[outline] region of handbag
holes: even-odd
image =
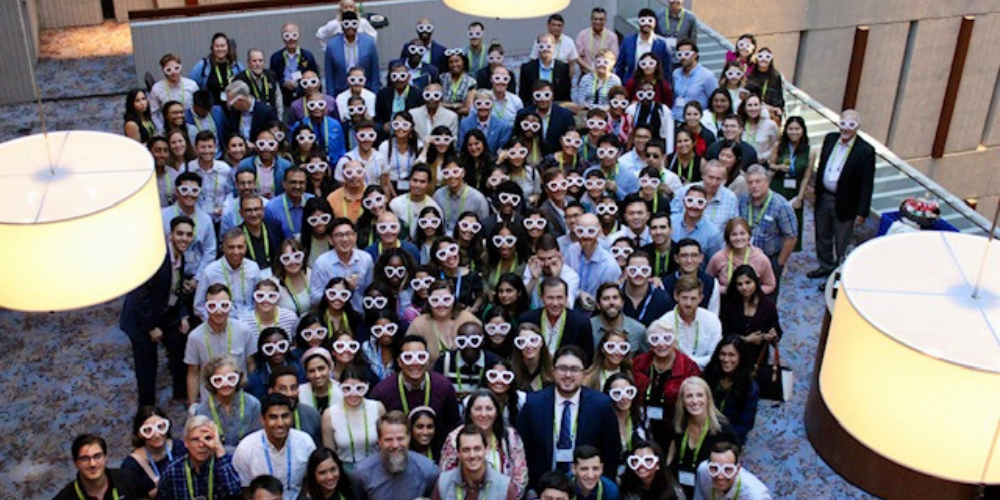
[[[780,350],[776,342],[773,347],[774,348],[773,365],[765,362],[767,351],[766,347],[762,350],[755,367],[755,378],[758,384],[761,399],[783,402],[790,401],[793,396],[794,384],[794,372],[788,367],[781,364]]]

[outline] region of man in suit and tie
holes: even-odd
[[[375,40],[368,35],[358,32],[359,18],[355,12],[344,11],[341,18],[342,33],[329,41],[325,53],[325,74],[326,88],[330,89],[330,94],[335,96],[348,89],[347,75],[352,67],[360,67],[364,69],[367,80],[366,87],[373,92],[377,93],[380,87],[380,79],[379,60]]]
[[[224,91],[227,97],[226,105],[228,109],[223,137],[227,137],[231,134],[239,135],[249,142],[254,141],[262,131],[267,130],[269,124],[277,119],[276,111],[266,101],[255,99],[250,93],[249,87],[244,81],[237,80],[230,83]]]
[[[815,235],[819,267],[806,274],[811,278],[822,278],[828,276],[843,260],[855,227],[864,223],[870,211],[875,168],[875,152],[873,147],[857,135],[861,122],[859,113],[851,108],[842,112],[838,132],[831,132],[824,139],[816,181]]]
[[[376,125],[379,131],[385,134],[391,134],[391,122],[396,113],[418,107],[423,104],[422,90],[411,85],[410,80],[410,74],[402,62],[396,61],[390,65],[387,86],[379,91],[376,96],[375,119]]]
[[[406,48],[406,56],[390,63],[390,67],[396,61],[403,63],[410,74],[410,78],[411,84],[421,88],[425,88],[431,83],[439,82],[439,71],[436,66],[429,63],[424,62],[423,58],[426,53],[426,48],[421,44],[419,39],[413,39]]]
[[[471,114],[462,120],[459,129],[459,144],[464,144],[465,135],[472,130],[477,129],[483,132],[487,139],[487,147],[495,157],[500,147],[506,144],[512,134],[512,126],[503,120],[492,117],[493,96],[489,90],[477,90],[474,94],[474,102],[475,114]]]
[[[586,355],[578,346],[567,346],[559,349],[554,356],[554,385],[529,394],[526,402],[518,416],[517,431],[523,439],[529,474],[529,487],[536,488],[541,477],[545,472],[553,470],[568,472],[573,461],[574,451],[577,446],[592,445],[601,451],[601,460],[604,465],[604,475],[613,480],[616,474],[621,452],[618,423],[610,398],[599,391],[582,386],[583,372],[587,366]]]
[[[447,109],[440,105],[444,94],[442,86],[438,83],[432,83],[423,89],[422,96],[425,104],[409,111],[414,121],[414,128],[419,139],[426,143],[433,129],[439,126],[447,126],[453,136],[457,135],[459,128],[459,122],[458,115],[453,111]]]
[[[299,82],[306,71],[319,72],[319,68],[313,55],[310,51],[299,46],[300,33],[298,25],[291,23],[287,23],[281,27],[281,34],[284,45],[284,49],[274,52],[270,57],[269,68],[279,80],[281,84],[282,101],[286,106],[290,106],[293,100],[303,94]]]
[[[527,114],[534,112],[541,118],[542,126],[540,133],[547,146],[549,151],[559,151],[561,147],[560,140],[565,131],[575,126],[574,118],[572,112],[553,103],[554,94],[552,84],[546,80],[536,80],[533,84],[535,90],[528,96],[533,99],[534,105],[525,108],[518,112],[515,123],[520,123]]]
[[[183,401],[186,396],[186,368],[183,358],[186,341],[185,336],[189,329],[188,318],[184,288],[184,253],[193,241],[195,223],[189,216],[180,215],[171,219],[165,258],[163,263],[153,276],[126,296],[120,318],[119,326],[131,340],[135,364],[139,406],[156,404],[155,392],[158,363],[157,345],[162,343],[166,346],[173,383],[173,399]]]
[[[639,11],[638,18],[640,29],[639,34],[630,34],[623,39],[619,51],[619,55],[615,68],[615,73],[620,77],[622,82],[627,82],[633,75],[636,70],[639,59],[646,53],[651,52],[656,56],[660,63],[664,78],[670,79],[672,72],[672,53],[665,40],[655,34],[657,22],[656,12],[648,8],[644,8]]]
[[[536,81],[543,80],[549,82],[554,92],[555,101],[566,102],[571,101],[571,79],[569,65],[556,59],[554,54],[555,40],[551,34],[542,34],[537,39],[538,58],[521,65],[519,95],[523,102],[530,102]]]
[[[519,319],[519,323],[532,323],[537,325],[541,328],[544,340],[549,351],[553,354],[559,349],[568,345],[579,346],[586,356],[581,359],[589,363],[593,354],[593,345],[591,324],[588,315],[578,310],[569,309],[568,286],[564,280],[557,276],[549,276],[542,279],[540,287],[543,307],[522,314]]]

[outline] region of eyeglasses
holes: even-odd
[[[460,336],[456,337],[455,342],[456,346],[460,349],[473,348],[479,348],[482,343],[483,337],[480,335],[469,335],[467,336]]]
[[[374,193],[361,202],[366,209],[371,210],[375,208],[385,205],[386,197],[378,193]],[[356,175],[350,176],[355,178],[360,176]]]
[[[396,82],[403,82],[409,78],[409,73],[404,71],[399,72],[394,72],[390,74],[391,81]]]
[[[226,375],[217,374],[210,377],[210,382],[213,387],[217,389],[221,389],[224,387],[236,387],[240,380],[240,373],[230,373]]]
[[[534,217],[530,218],[524,219],[523,223],[524,227],[528,230],[543,230],[547,225],[547,219]]]
[[[434,308],[447,308],[451,307],[454,303],[454,296],[450,295],[433,295],[428,298],[429,304]]]
[[[391,279],[396,278],[401,279],[405,277],[407,271],[405,266],[387,266],[384,270],[385,276]]]
[[[363,298],[363,305],[365,309],[370,309],[381,310],[385,308],[388,303],[388,297],[375,297],[369,296]]]
[[[316,135],[312,133],[302,133],[297,136],[297,142],[301,144],[308,142],[314,142],[316,138]]]
[[[574,148],[578,148],[582,146],[583,142],[582,138],[564,137],[560,140],[564,146]]]
[[[360,20],[348,20],[340,22],[343,30],[351,29],[355,30],[359,28],[360,24]]]
[[[579,366],[557,365],[553,367],[555,371],[563,374],[576,375],[580,374],[585,370]]]
[[[140,436],[147,440],[152,438],[156,435],[164,435],[170,430],[170,421],[165,419],[160,419],[154,424],[145,424],[140,427],[139,432]],[[84,457],[79,457],[79,459]]]
[[[444,180],[454,179],[462,177],[463,173],[462,168],[450,167],[449,168],[445,168],[441,170],[442,176]]]
[[[634,251],[631,247],[618,246],[614,246],[610,248],[610,252],[614,258],[622,258],[630,256]]]
[[[276,291],[272,291],[258,290],[253,293],[253,298],[255,302],[260,303],[266,303],[273,304],[277,303],[280,297],[280,293]]]
[[[291,253],[282,254],[279,258],[280,262],[284,265],[301,264],[304,259],[304,251],[295,251]]]
[[[263,353],[267,356],[272,356],[277,353],[281,353],[282,354],[287,352],[289,347],[289,342],[286,340],[281,340],[271,343],[266,343],[262,345],[262,349]]]
[[[627,460],[628,466],[633,470],[637,470],[641,467],[647,469],[653,469],[659,462],[659,457],[656,455],[646,455],[642,456],[636,455],[630,455]]]
[[[426,351],[420,350],[422,351],[407,351],[400,354],[400,360],[403,365],[422,365],[426,364],[430,357],[429,353]]]
[[[412,127],[411,123],[407,121],[403,120],[396,120],[392,122],[392,129],[395,131],[409,131]]]
[[[506,193],[499,193],[498,196],[499,201],[504,204],[516,206],[520,203],[521,199],[521,195]]]
[[[542,342],[542,336],[535,334],[527,336],[520,336],[515,339],[514,342],[516,348],[523,351],[529,348],[537,348],[541,346]]]
[[[433,277],[426,277],[422,278],[416,278],[410,281],[410,286],[416,291],[422,290],[428,288],[433,283],[434,279]]]
[[[438,260],[445,260],[449,258],[457,256],[459,253],[459,248],[457,244],[449,244],[442,247],[436,251],[435,255]]]
[[[315,173],[324,171],[328,169],[328,164],[325,162],[315,162],[304,165],[305,170],[309,173]]]
[[[487,334],[491,336],[506,336],[510,332],[511,328],[511,323],[487,323],[484,328]]]
[[[357,384],[342,385],[341,390],[344,396],[364,396],[368,393],[369,386],[366,382]]]
[[[349,86],[362,86],[366,84],[367,80],[365,76],[360,76],[354,75],[356,76],[349,76],[347,79]]]
[[[410,55],[418,55],[422,56],[426,52],[426,48],[424,46],[413,44],[409,45],[407,50]]]
[[[700,209],[704,208],[707,204],[707,200],[705,198],[688,196],[684,198],[684,203],[686,207],[691,208]]]
[[[431,24],[418,24],[415,30],[419,33],[430,33],[434,31],[434,26]]]
[[[352,294],[352,290],[340,289],[334,289],[332,288],[325,291],[325,297],[330,301],[338,301],[346,302],[351,299]]]
[[[398,325],[395,323],[388,323],[384,325],[375,325],[370,328],[370,334],[377,339],[387,335],[390,336],[394,336],[398,329]]]
[[[598,215],[602,216],[609,215],[613,215],[617,214],[618,210],[617,205],[609,203],[604,203],[596,206],[595,211]],[[591,189],[589,185],[587,189]]]
[[[660,180],[656,178],[645,177],[640,179],[639,183],[641,187],[649,187],[654,189],[658,188],[661,182]]]
[[[673,344],[675,337],[673,333],[666,332],[664,333],[653,333],[649,335],[648,339],[651,346],[664,346]]]
[[[739,468],[736,464],[726,463],[727,464],[722,464],[714,462],[709,462],[708,467],[707,467],[710,477],[715,478],[721,476],[727,479],[731,479],[735,477],[738,472]]]
[[[651,275],[652,269],[650,266],[646,265],[640,266],[635,265],[631,265],[626,267],[626,271],[629,277],[636,278],[640,277],[645,278],[649,277]]]
[[[360,115],[366,113],[366,109],[367,109],[365,105],[356,105],[354,106],[348,106],[348,111],[350,115]]]
[[[307,103],[307,107],[309,111],[324,110],[326,109],[326,102],[322,100],[317,101],[311,101]]]
[[[344,231],[342,232],[334,233],[330,234],[331,238],[336,239],[345,240],[354,237],[356,233],[353,231]]]
[[[478,234],[482,227],[481,223],[473,221],[459,221],[458,224],[459,229],[466,232],[470,232],[474,234]]]
[[[377,136],[377,133],[373,131],[367,131],[363,132],[358,132],[355,134],[358,141],[363,142],[370,142],[375,140]]]
[[[629,101],[625,99],[611,99],[609,102],[612,107],[617,108],[625,108],[629,105]]]
[[[400,224],[396,222],[392,222],[390,223],[380,223],[376,224],[376,229],[379,235],[387,234],[392,234],[400,232]]]
[[[609,396],[613,401],[618,402],[624,399],[630,400],[634,399],[637,393],[637,388],[634,386],[629,386],[622,388],[613,388],[609,390]]]
[[[332,346],[334,351],[338,354],[342,354],[347,353],[353,354],[357,353],[360,348],[360,344],[357,341],[351,340],[349,341],[338,341],[334,342]]]
[[[574,229],[574,234],[579,238],[593,238],[597,237],[600,231],[599,227],[591,226],[576,226]]]
[[[505,385],[509,385],[515,380],[515,375],[512,371],[491,369],[486,372],[486,378],[489,383],[493,384],[502,383]]]
[[[859,122],[855,120],[848,120],[844,119],[846,120],[841,120],[839,124],[842,129],[852,130],[856,130],[859,126]]]
[[[445,135],[437,135],[435,136],[429,136],[429,138],[433,144],[438,145],[450,145],[454,140],[453,136]]]
[[[89,456],[79,456],[74,459],[78,463],[86,464],[92,462],[100,462],[106,459],[106,454],[102,452],[98,452],[93,455]]]
[[[509,75],[501,74],[492,74],[491,79],[492,83],[497,84],[508,84],[511,79]],[[503,60],[501,57],[500,60],[495,62],[499,63]]]
[[[474,100],[474,107],[477,109],[491,109],[493,106],[493,102],[489,100]]]
[[[324,327],[318,327],[314,328],[308,328],[304,329],[300,332],[300,336],[307,342],[315,340],[319,340],[325,338],[328,334],[328,330]]]
[[[217,312],[227,313],[231,310],[232,306],[232,302],[229,300],[223,300],[219,301],[208,301],[205,303],[205,307],[208,312],[213,314]]]
[[[532,94],[534,101],[548,101],[552,99],[553,95],[552,91],[536,91]]]
[[[646,101],[647,100],[652,100],[655,96],[655,91],[646,90],[644,91],[638,91],[635,96],[640,100]]]
[[[320,82],[319,78],[304,78],[299,81],[300,86],[304,88],[308,88],[318,86]]]
[[[418,220],[418,224],[421,229],[427,229],[431,228],[435,229],[439,227],[441,223],[441,219],[436,217],[425,217]]]
[[[638,66],[642,69],[650,69],[654,68],[657,64],[657,60],[647,58],[639,61]]]
[[[604,159],[616,157],[618,153],[618,149],[614,147],[605,147],[603,148],[597,148],[597,154],[598,158]]]
[[[199,195],[201,188],[197,186],[186,185],[182,185],[177,188],[177,192],[182,196],[190,196],[195,197]]]
[[[509,235],[505,236],[501,235],[494,235],[492,239],[494,246],[498,248],[507,247],[513,247],[517,241],[517,237],[513,235]]]
[[[587,190],[603,190],[606,185],[606,181],[603,179],[595,178],[584,180],[584,184]],[[602,206],[598,205],[598,209]],[[617,206],[614,210],[617,211]]]
[[[454,48],[450,49],[446,49],[444,53],[445,57],[450,57],[456,55],[464,56],[465,54],[464,50],[461,48]]]
[[[286,32],[281,34],[284,41],[298,40],[299,38],[299,33],[297,32]]]
[[[364,168],[345,168],[343,174],[346,179],[361,179],[364,175]],[[364,204],[364,201],[361,203]]]

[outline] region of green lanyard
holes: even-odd
[[[657,250],[654,249],[654,276],[659,276],[661,271],[661,260],[665,260],[665,265],[662,266],[664,272],[669,269],[670,257],[670,253],[662,254]]]
[[[299,412],[298,408],[297,407],[294,411],[294,423],[295,429],[301,430],[301,426]]]
[[[264,246],[264,257],[268,262],[271,260],[270,256],[269,239],[266,224],[262,224],[261,227]],[[248,229],[244,225],[244,233],[246,237],[248,245],[248,250],[252,260],[256,261],[256,257],[254,247]],[[241,278],[242,280],[242,273]]]
[[[341,321],[340,326],[343,326],[343,331],[350,332],[350,328],[349,321],[346,315],[346,311],[341,311]],[[335,331],[332,327],[332,324],[329,317],[329,311],[327,311],[326,316],[326,323],[328,334],[328,338],[332,339]],[[338,334],[341,330],[337,330]]]
[[[680,35],[680,30],[683,24],[685,17],[686,13],[686,9],[682,8],[680,16],[676,27],[672,27],[670,23],[669,14],[666,15],[667,19],[668,34],[672,33],[676,35]]]
[[[709,423],[707,420],[704,425],[694,452],[693,461],[697,461],[701,449],[709,429]],[[678,464],[680,466],[685,454],[688,449],[688,431],[685,429],[682,440],[680,454]]]
[[[691,354],[693,356],[698,347],[700,335],[700,329],[699,324],[697,318],[697,311],[695,311],[695,318],[694,322],[695,336],[694,345],[692,349]],[[680,330],[679,328],[680,324],[680,318],[679,307],[675,307],[674,311],[674,330],[679,336]]]
[[[629,451],[632,449],[632,441],[633,427],[631,414],[626,421],[626,435],[622,442],[622,449]],[[597,497],[600,498],[600,493]]]
[[[294,234],[296,233],[294,224],[291,216],[289,207],[287,194],[285,194],[283,198],[283,206],[287,224],[290,231]]]
[[[220,440],[224,440],[224,436],[223,427],[217,411],[217,408],[213,398],[210,394],[209,399],[209,406],[213,420],[219,430],[220,436]],[[243,426],[245,415],[245,393],[240,392],[239,409],[240,413],[239,420],[239,430],[238,434],[242,437],[244,424]]]
[[[760,212],[755,219],[754,215],[753,199],[749,197],[747,203],[748,207],[748,221],[751,229],[754,229],[763,219],[769,207],[770,202],[772,201],[773,193],[769,191],[767,198]]]
[[[737,476],[736,489],[735,493],[733,497],[734,500],[738,500],[739,498],[741,487],[741,477]],[[716,500],[716,490],[713,486],[712,491],[712,497],[711,495],[712,500]]]
[[[733,254],[731,250],[728,257],[727,272],[727,280],[730,280],[732,278],[733,268]],[[745,250],[742,265],[748,265],[751,248],[748,246]]]
[[[456,353],[456,377],[458,389],[459,393],[463,392],[463,375],[461,371],[462,361],[461,354]],[[485,364],[481,367],[479,375],[476,379],[481,380],[485,372]]]
[[[296,314],[300,315],[304,315],[304,312],[296,296],[297,295],[292,288],[290,283],[286,276],[286,278],[284,281],[286,289],[294,304],[296,309]],[[310,287],[308,281],[309,280],[305,280],[305,285],[307,296],[310,294]]]
[[[404,414],[409,415],[410,411],[404,387],[402,374],[400,374],[397,379],[398,383],[398,390]],[[431,383],[429,373],[425,373],[424,378],[424,389],[423,406],[429,406],[430,402],[431,388]]]
[[[240,271],[240,277],[241,291],[238,296],[242,297],[246,295],[245,282],[245,270],[241,262]],[[229,275],[229,271],[223,267],[223,271],[226,284],[227,287],[232,293],[233,289],[230,279]],[[252,247],[252,243],[250,246]]]
[[[74,483],[74,487],[77,494],[79,500],[88,500],[88,497],[85,496],[79,484],[77,479]],[[116,488],[112,487],[112,495],[114,500],[119,500],[119,494]]]
[[[560,316],[556,328],[558,332],[555,345],[556,349],[560,346],[564,331],[567,316],[567,312],[565,309]],[[550,349],[550,351],[554,350],[547,345],[545,346]],[[548,342],[545,343],[548,344]]]
[[[214,70],[221,87],[226,87],[232,77],[232,69],[230,65],[226,64],[226,78],[224,82],[219,71],[219,65],[214,65]]]
[[[449,195],[449,200],[448,206],[453,210],[449,210],[450,214],[446,213],[446,217],[450,218],[454,217],[457,222],[457,217],[461,215],[464,211],[468,195],[468,186],[464,185],[462,190],[459,196],[460,198],[458,211],[457,215],[453,209],[454,202],[451,200],[451,196]]]
[[[226,328],[227,332],[227,347],[226,354],[230,354],[232,350],[232,332],[231,325],[227,319],[227,324]],[[205,340],[206,348],[209,358],[210,359],[214,357],[211,346],[211,333],[210,331]]]
[[[185,462],[185,469],[186,479],[189,497],[189,500],[195,500],[196,498],[193,483],[190,464],[189,460]],[[209,470],[208,485],[207,500],[213,500],[214,494],[214,458],[211,458],[209,464]]]
[[[515,254],[513,261],[506,272],[502,272],[502,263],[498,263],[496,270],[494,274],[494,278],[491,280],[494,290],[497,286],[500,278],[503,274],[512,273],[517,268],[518,264],[518,258]]]
[[[245,72],[247,76],[247,79],[250,83],[251,90],[252,90],[256,99],[262,99],[258,88],[251,74],[251,70],[247,69]],[[264,99],[269,100],[270,93],[270,89],[266,74],[262,74],[261,77],[264,87]]]
[[[352,463],[357,464],[358,462],[355,450],[355,443],[353,435],[353,431],[347,413],[346,400],[343,404],[343,408],[345,417],[345,424],[348,431],[350,447],[351,451]],[[363,419],[363,424],[365,432],[365,452],[366,454],[370,444],[369,429],[367,415],[367,408],[363,399],[362,401]]]

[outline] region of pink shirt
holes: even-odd
[[[706,273],[716,278],[721,286],[721,292],[725,293],[729,282],[731,273],[739,266],[744,264],[743,256],[738,254],[733,256],[732,263],[732,271],[729,268],[730,248],[726,246],[714,254],[707,264]],[[771,294],[776,287],[775,275],[769,259],[760,248],[751,246],[751,251],[747,263],[755,270],[761,281],[761,291],[765,294]]]

